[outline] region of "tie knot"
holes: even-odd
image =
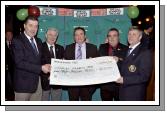
[[[132,48],[129,48],[127,52],[127,56],[126,54],[127,58],[129,56],[131,52],[130,52]]]
[[[82,45],[78,45],[78,48],[81,49]]]
[[[53,46],[50,46],[50,49],[53,49]]]
[[[11,45],[11,41],[9,41],[9,45]]]
[[[31,41],[33,41],[33,38],[30,38]]]

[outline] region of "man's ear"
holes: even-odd
[[[85,34],[84,39],[85,37],[84,41],[86,41],[87,38]]]
[[[45,34],[45,38],[47,39],[47,34]]]
[[[24,23],[24,28],[25,30],[25,26],[26,26]]]

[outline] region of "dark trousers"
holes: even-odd
[[[108,83],[110,84],[105,84],[101,86],[100,90],[101,98],[103,101],[114,101],[112,100],[117,101],[119,101],[119,85],[115,83]]]
[[[14,100],[14,92],[13,83],[13,79],[11,73],[8,71],[6,71],[5,82],[5,99],[10,101]]]
[[[91,101],[92,100],[92,96],[95,90],[95,87],[91,86],[87,86],[89,87],[85,86],[83,87],[72,87],[68,88],[69,100],[72,101],[79,101],[81,98],[81,101]]]

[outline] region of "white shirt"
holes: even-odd
[[[12,43],[7,40],[6,42],[9,49],[9,43]]]
[[[50,45],[50,44],[46,42],[49,50],[50,52],[50,47],[53,46],[53,49],[54,57],[56,57],[55,49],[55,45],[53,44],[54,45]]]
[[[34,38],[35,37],[32,37],[28,36],[24,31],[24,33],[28,39],[31,44],[31,38],[33,38],[33,40],[37,49],[37,50],[39,53],[36,41]]]
[[[128,47],[133,49],[130,50],[130,55],[131,53],[140,43],[139,41],[138,43],[132,46],[130,46]]]

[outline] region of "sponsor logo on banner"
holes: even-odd
[[[60,8],[58,8],[58,15],[61,16],[73,16],[73,9]]]
[[[80,18],[85,17],[90,17],[90,10],[74,10],[74,17]]]
[[[122,8],[107,8],[107,15],[123,15],[124,13],[124,9]]]
[[[91,16],[106,16],[106,13],[107,9],[91,9]]]
[[[39,8],[40,10],[40,14],[43,15],[53,16],[56,15],[56,8],[50,8],[46,7],[48,8]]]

